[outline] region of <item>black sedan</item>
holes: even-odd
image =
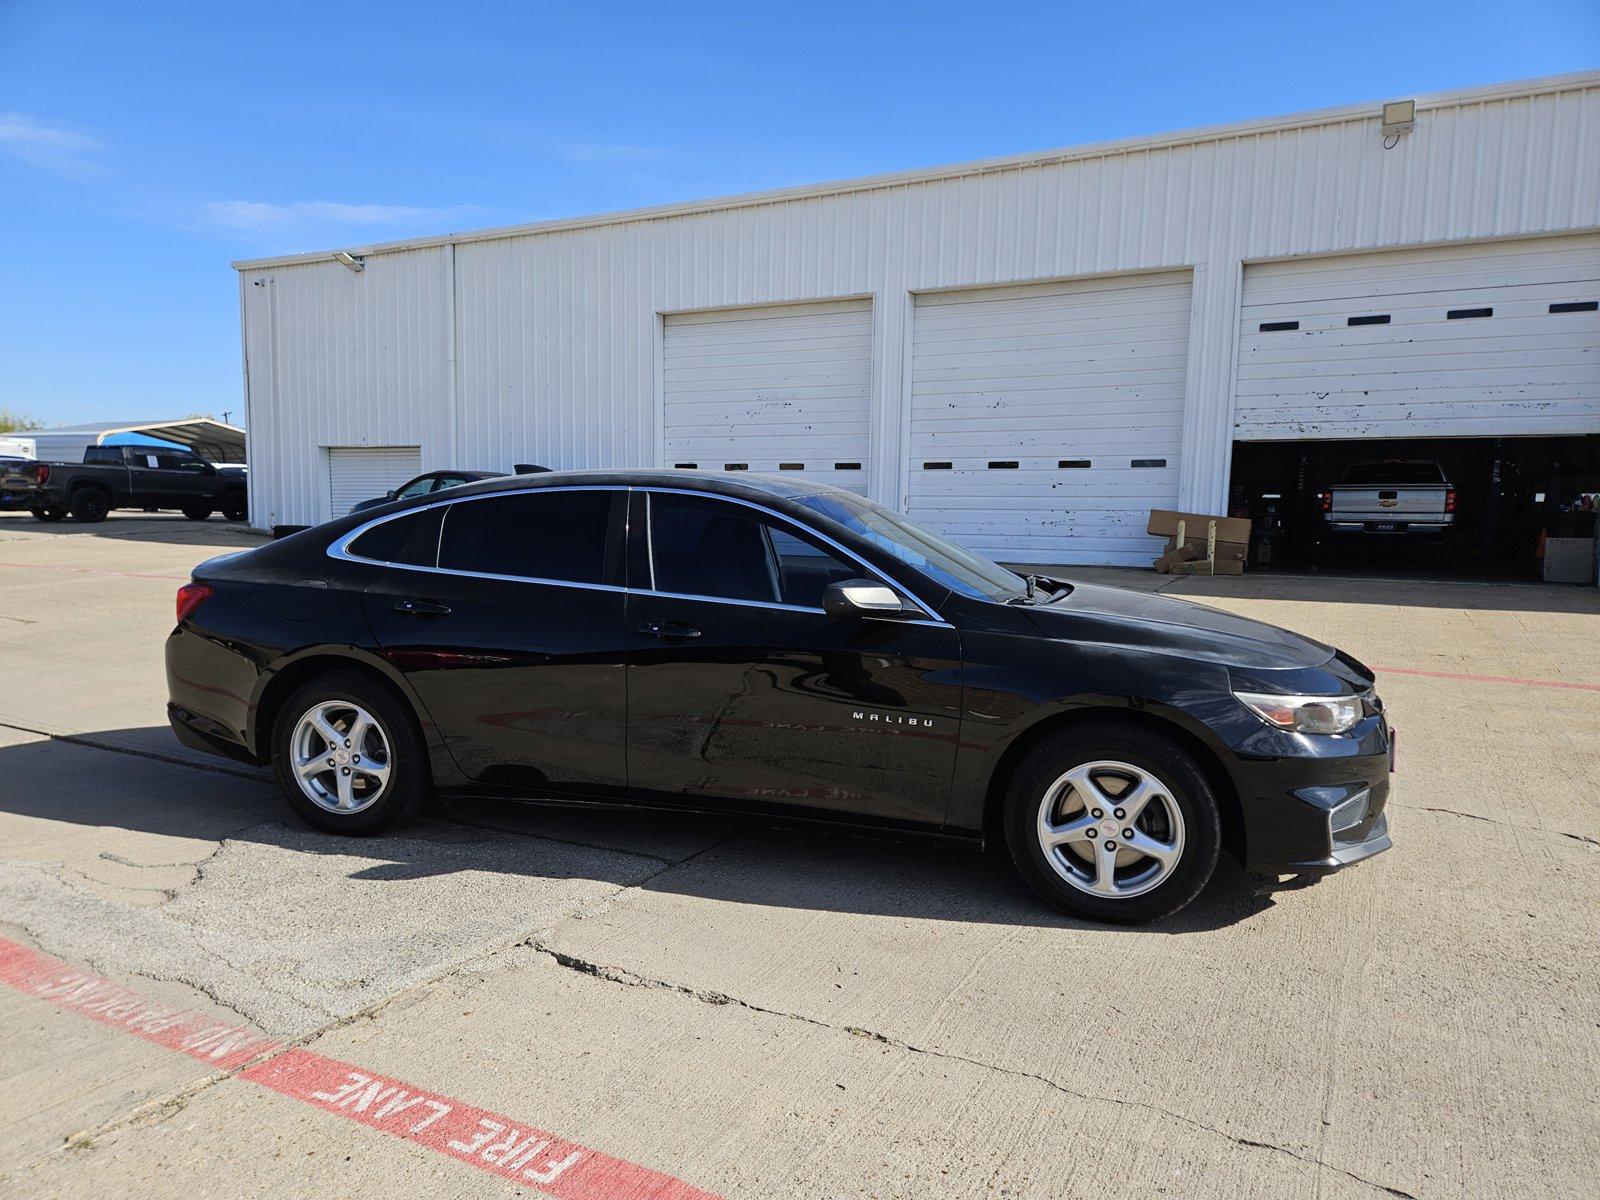
[[[1208,881],[1223,848],[1261,874],[1323,875],[1386,850],[1391,734],[1369,670],[1345,654],[1291,632],[1172,598],[1012,573],[855,494],[788,478],[656,472],[587,472],[501,478],[347,517],[199,567],[178,595],[178,623],[167,644],[170,722],[183,743],[273,767],[292,807],[327,832],[368,835],[416,812],[432,797],[493,796],[753,814],[933,835],[973,843],[1002,837],[1023,877],[1043,899],[1073,913],[1117,922],[1151,919],[1186,905]]]
[[[360,512],[381,506],[397,499],[413,499],[447,489],[502,476],[504,472],[454,469],[429,472],[416,477],[382,495],[361,501],[352,506],[351,513]]]

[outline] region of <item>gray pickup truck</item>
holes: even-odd
[[[88,446],[81,464],[23,461],[10,461],[0,467],[0,508],[29,510],[40,521],[57,521],[69,514],[83,522],[101,521],[115,508],[177,509],[192,520],[203,520],[219,509],[230,522],[247,519],[247,480],[243,467],[215,466],[188,450],[140,446]]]
[[[1413,539],[1439,543],[1446,540],[1455,527],[1457,493],[1438,463],[1426,460],[1395,460],[1354,464],[1346,468],[1338,483],[1319,495],[1323,532],[1339,542],[1375,542]]]

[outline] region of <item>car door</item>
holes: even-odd
[[[127,482],[130,505],[141,507],[172,507],[173,500],[167,481],[167,474],[161,470],[160,455],[155,448],[121,447],[121,460],[127,471]]]
[[[954,628],[936,619],[912,621],[830,617],[822,609],[822,592],[829,582],[875,575],[843,549],[771,510],[711,495],[640,489],[632,505],[628,610],[628,757],[631,784],[666,798],[713,797],[736,803],[863,815],[891,822],[933,824],[943,819],[957,745],[961,703],[959,638]]]
[[[347,554],[392,563],[376,573],[364,596],[368,620],[385,658],[406,675],[463,773],[482,783],[577,793],[602,793],[625,787],[626,687],[621,560],[625,489],[551,488],[465,498],[394,518],[410,527],[382,543],[352,539]]]
[[[208,508],[214,506],[216,490],[216,469],[194,454],[178,452],[162,452],[157,456],[159,485],[164,497],[163,504],[180,508]]]

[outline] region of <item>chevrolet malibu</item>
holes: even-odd
[[[1167,597],[1011,572],[851,492],[784,477],[623,471],[507,477],[384,505],[201,565],[180,592],[166,654],[171,725],[184,744],[272,767],[292,808],[328,833],[373,834],[437,801],[475,796],[732,813],[930,835],[977,845],[1002,839],[1022,878],[1042,899],[1076,916],[1116,922],[1144,921],[1177,911],[1200,893],[1225,848],[1254,873],[1319,877],[1386,850],[1392,736],[1369,669],[1334,648],[1268,625]]]

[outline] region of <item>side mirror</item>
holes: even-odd
[[[823,608],[829,616],[837,618],[845,617],[902,620],[916,616],[919,611],[910,605],[893,589],[881,583],[864,579],[853,579],[830,584],[823,593]]]
[[[388,489],[385,494],[385,499],[392,500],[398,497],[397,489]]]

